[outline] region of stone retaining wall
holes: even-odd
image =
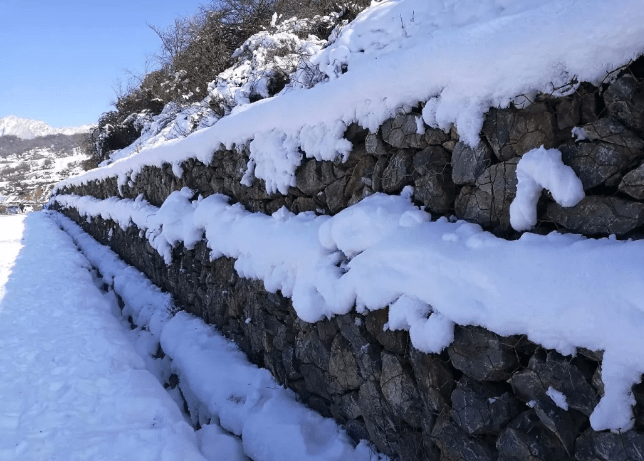
[[[574,359],[541,348],[519,336],[504,338],[477,327],[456,327],[454,343],[441,355],[424,354],[411,347],[407,332],[382,330],[388,316],[386,308],[363,315],[354,312],[310,325],[298,319],[288,298],[266,291],[261,282],[238,277],[232,260],[224,257],[211,262],[204,242],[189,251],[180,245],[173,249],[173,262],[168,266],[134,225],[124,231],[115,223],[97,218],[88,221],[72,209],[60,210],[175,297],[178,306],[214,325],[244,351],[253,362],[270,370],[279,382],[294,390],[307,405],[343,424],[353,439],[369,438],[384,453],[401,460],[576,460],[583,461],[644,459],[644,385],[635,386],[635,429],[624,434],[592,432],[588,417],[602,394],[601,353],[582,350]],[[520,235],[510,228],[508,208],[516,192],[516,165],[520,156],[536,146],[557,147],[583,183],[587,197],[574,208],[562,208],[544,191],[538,205],[539,222],[533,232],[572,231],[591,236],[614,234],[621,238],[639,238],[644,220],[644,86],[641,77],[642,62],[636,62],[611,84],[598,88],[585,84],[567,98],[541,97],[524,109],[493,109],[487,114],[480,145],[474,150],[459,142],[457,133],[428,129],[418,135],[417,114],[404,114],[385,122],[376,135],[351,125],[345,135],[355,146],[347,161],[323,162],[305,160],[296,173],[296,184],[287,195],[267,194],[261,180],[249,188],[240,184],[248,158],[245,149],[217,152],[209,166],[192,159],[183,163],[183,176],[175,177],[170,166],[145,168],[119,190],[116,178],[63,188],[61,194],[91,195],[97,198],[142,196],[158,207],[170,193],[186,186],[202,196],[223,192],[254,212],[272,213],[284,205],[294,212],[309,211],[333,214],[375,192],[399,193],[405,185],[414,185],[414,201],[436,215],[452,215],[478,223],[501,236],[514,238]],[[558,408],[547,394],[553,388],[568,397],[569,411]],[[570,130],[583,125],[586,139],[575,142]]]
[[[312,324],[299,320],[288,298],[265,290],[262,282],[240,278],[234,268],[234,260],[225,257],[210,262],[208,248],[201,242],[191,251],[179,246],[173,250],[173,262],[168,266],[134,225],[124,231],[114,222],[95,217],[90,222],[72,209],[61,210],[102,243],[108,245],[126,261],[145,273],[154,283],[172,294],[180,307],[214,325],[244,351],[253,363],[269,369],[279,382],[294,390],[307,405],[342,424],[354,440],[368,438],[384,453],[401,460],[522,460],[546,461],[576,459],[580,461],[639,460],[644,452],[644,385],[635,386],[634,393],[637,401],[635,429],[624,434],[591,431],[588,417],[602,394],[601,353],[583,350],[574,358],[541,348],[520,336],[502,337],[478,327],[457,327],[453,344],[442,354],[425,354],[411,347],[408,332],[382,330],[389,314],[386,308],[363,315],[354,312]],[[568,397],[569,411],[559,409],[547,395],[551,386]]]
[[[539,97],[526,108],[491,109],[486,117],[479,146],[473,149],[460,142],[455,130],[448,134],[425,126],[424,134],[418,134],[417,113],[400,115],[385,122],[377,133],[371,134],[355,125],[349,127],[345,136],[355,145],[348,160],[324,161],[305,159],[296,172],[296,186],[290,188],[287,195],[267,193],[262,180],[256,180],[251,188],[240,184],[248,161],[247,145],[231,151],[218,151],[208,166],[192,158],[182,163],[183,176],[175,176],[170,165],[146,168],[119,189],[116,178],[63,188],[57,192],[64,194],[92,195],[102,199],[114,196],[134,198],[141,194],[153,205],[160,206],[171,192],[186,186],[205,197],[213,193],[222,193],[243,204],[248,210],[270,214],[285,205],[293,212],[312,211],[322,214],[333,214],[377,191],[396,195],[407,185],[414,185],[413,201],[436,215],[452,215],[478,224],[500,236],[515,238],[520,235],[509,226],[509,206],[516,193],[516,165],[522,154],[542,145],[548,148],[557,147],[562,153],[564,163],[571,166],[582,182],[587,196],[576,207],[564,208],[553,201],[548,191],[543,191],[538,207],[538,223],[532,232],[569,231],[590,236],[605,236],[614,234],[620,238],[641,238],[644,218],[644,71],[638,73],[644,61],[641,57],[613,83],[600,88],[583,83],[575,93],[565,98]],[[586,139],[575,141],[571,132],[574,127],[583,127]]]

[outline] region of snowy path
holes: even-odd
[[[68,461],[75,460],[202,460],[192,428],[186,423],[176,405],[155,378],[145,368],[144,361],[135,351],[118,321],[110,313],[110,303],[93,283],[86,259],[79,253],[69,237],[44,214],[34,213],[27,216],[0,217],[0,460]]]

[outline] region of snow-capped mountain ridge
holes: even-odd
[[[11,115],[0,118],[0,136],[5,136],[12,135],[22,139],[32,139],[37,137],[57,134],[70,135],[88,132],[93,125],[89,124],[76,127],[71,127],[55,128],[42,121],[34,120]]]

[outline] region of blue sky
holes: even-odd
[[[109,103],[115,99],[113,87],[118,78],[126,79],[123,69],[142,72],[147,57],[159,49],[160,41],[146,23],[164,27],[172,23],[175,17],[194,14],[205,0],[157,0],[153,1],[119,0],[96,1],[88,0],[37,1],[33,0],[0,0],[0,116],[12,115],[44,121],[54,127],[73,126],[96,122],[101,113],[112,109]]]

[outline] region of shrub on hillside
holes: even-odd
[[[187,111],[189,120],[175,124],[167,135],[172,137],[184,135],[196,128],[212,122],[213,117],[226,115],[236,105],[272,96],[291,83],[291,76],[296,74],[300,86],[312,86],[319,76],[306,64],[310,55],[325,45],[326,41],[336,27],[353,19],[371,1],[363,0],[353,3],[340,4],[327,0],[216,0],[201,8],[198,14],[191,17],[179,18],[166,30],[150,26],[159,37],[162,45],[156,58],[161,68],[134,79],[137,83],[117,90],[116,110],[103,114],[96,130],[92,133],[93,155],[99,161],[107,159],[112,152],[130,145],[147,130],[149,136],[161,133],[168,124],[167,117],[161,117],[164,107],[172,103],[172,108],[182,110],[197,102],[210,103],[211,112],[208,106]],[[174,133],[178,129],[183,133]]]

